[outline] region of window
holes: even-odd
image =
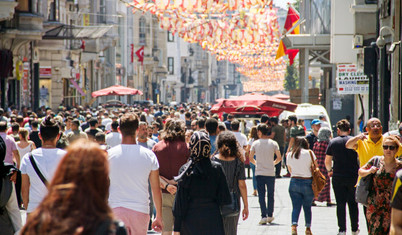
[[[99,3],[99,8],[98,23],[106,23],[106,1],[104,0],[100,0]]]
[[[146,43],[146,21],[145,17],[141,17],[139,20],[139,44],[141,45],[145,45]]]
[[[174,58],[172,57],[168,57],[168,62],[167,60],[168,64],[168,71],[170,75],[174,74]]]
[[[168,33],[167,38],[168,42],[174,42],[174,36],[169,30]]]
[[[17,0],[18,4],[15,9],[18,12],[31,12],[31,0]]]
[[[49,0],[48,3],[48,21],[59,21],[59,0]]]

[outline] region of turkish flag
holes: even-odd
[[[138,61],[142,63],[140,64],[143,65],[144,55],[144,46],[143,46],[138,50],[136,52],[137,57],[138,55]]]

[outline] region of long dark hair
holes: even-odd
[[[111,209],[108,205],[109,183],[109,170],[107,157],[107,153],[100,148],[98,144],[92,142],[87,140],[79,140],[70,146],[67,153],[61,161],[51,182],[48,188],[49,192],[39,206],[29,217],[26,224],[22,230],[21,234],[30,235],[45,234],[49,235],[66,234],[94,234],[101,223],[105,221],[113,218]]]
[[[295,140],[292,151],[292,157],[296,157],[294,158],[299,159],[300,153],[302,148],[303,149],[309,149],[309,145],[307,139],[303,137],[296,137]]]
[[[224,131],[219,134],[216,141],[217,145],[217,149],[219,150],[219,154],[225,158],[230,157],[234,157],[239,158],[242,162],[243,160],[240,150],[240,147],[237,141],[235,136],[232,132],[226,131]]]

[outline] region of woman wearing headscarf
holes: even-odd
[[[220,206],[231,203],[231,198],[223,169],[219,163],[210,161],[210,151],[211,147],[209,138],[206,133],[197,131],[192,136],[189,144],[190,150],[190,160],[181,169],[180,175],[174,178],[178,183],[178,187],[173,208],[173,214],[175,219],[174,224],[174,234],[188,234],[195,235],[199,234],[220,235],[224,235],[224,229],[222,219],[220,212]]]
[[[328,174],[328,172],[325,166],[326,151],[332,134],[329,128],[325,127],[321,127],[319,130],[317,137],[317,141],[315,143],[313,147],[313,151],[316,156],[318,166],[321,172],[326,178],[326,184],[324,188],[320,193],[316,199],[315,197],[315,201],[323,202],[327,202],[327,206],[332,206],[330,195],[330,178]],[[313,204],[314,206],[314,201]]]

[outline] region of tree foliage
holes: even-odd
[[[289,91],[290,90],[297,89],[299,88],[298,75],[297,67],[293,64],[287,66],[286,71],[284,85],[285,90]]]

